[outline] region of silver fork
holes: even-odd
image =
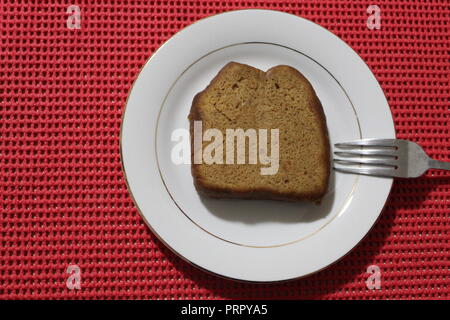
[[[364,139],[362,140],[334,144],[336,148],[341,149],[341,151],[335,151],[334,154],[342,159],[333,159],[335,165],[334,169],[342,172],[368,175],[392,177],[411,178],[422,176],[428,169],[437,169],[450,170],[450,162],[440,161],[431,159],[418,144],[410,141],[397,139]]]

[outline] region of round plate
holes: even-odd
[[[176,164],[172,159],[173,148],[181,141],[173,139],[173,132],[187,133],[189,126],[187,117],[194,95],[203,89],[226,63],[234,61],[251,65],[264,70],[279,64],[287,64],[299,70],[310,81],[322,103],[327,120],[331,144],[362,138],[395,138],[394,125],[388,104],[376,79],[360,57],[341,40],[325,29],[307,20],[282,12],[263,10],[243,10],[229,12],[204,19],[180,31],[161,47],[144,66],[130,93],[123,119],[121,137],[121,156],[128,187],[141,214],[152,231],[179,256],[195,265],[216,274],[238,280],[265,282],[293,279],[313,273],[324,268],[348,253],[364,236],[375,222],[384,206],[392,185],[392,179],[344,174],[333,171],[328,192],[320,205],[257,200],[215,199],[200,197],[194,188],[189,164]]]

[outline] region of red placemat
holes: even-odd
[[[433,171],[420,179],[396,181],[386,208],[370,233],[348,256],[324,271],[300,280],[270,285],[244,284],[217,278],[187,264],[164,247],[148,229],[135,208],[127,191],[120,164],[119,133],[122,113],[129,90],[140,69],[154,50],[178,30],[201,18],[228,10],[257,7],[285,11],[310,19],[338,35],[362,56],[378,78],[389,101],[395,121],[398,137],[418,142],[436,159],[450,161],[449,60],[449,1],[324,1],[183,1],[97,1],[94,6],[85,1],[0,1],[0,298],[5,299],[93,298],[198,299],[227,298],[339,298],[346,299],[369,298],[450,298],[449,232],[450,202],[450,173]],[[378,5],[381,10],[381,29],[369,30],[366,24],[368,5]],[[69,265],[79,265],[81,273],[81,289],[68,289],[66,285]],[[381,274],[381,290],[372,290],[366,286],[369,265],[379,266]],[[77,12],[66,10],[72,3],[81,9],[81,29],[67,26],[67,18]]]

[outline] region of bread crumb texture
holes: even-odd
[[[225,198],[267,199],[293,201],[307,200],[319,203],[327,190],[330,172],[330,150],[325,117],[321,104],[308,80],[298,71],[290,66],[280,65],[272,68],[265,72],[247,65],[231,62],[222,69],[205,90],[197,94],[194,99],[189,117],[191,133],[191,150],[193,150],[193,121],[202,121],[203,132],[211,127],[221,130],[225,138],[226,129],[268,129],[267,139],[269,143],[267,151],[270,155],[270,129],[279,129],[279,171],[273,175],[261,175],[260,168],[268,166],[263,164],[226,164],[192,164],[192,173],[197,190],[207,196]],[[203,141],[203,149],[211,142]]]

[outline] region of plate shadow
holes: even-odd
[[[247,224],[255,224],[267,222],[275,222],[283,224],[298,223],[305,223],[325,218],[331,214],[331,210],[335,199],[335,172],[331,169],[330,176],[330,180],[327,193],[323,199],[321,204],[316,204],[304,202],[288,202],[269,200],[226,199],[217,199],[200,196],[200,200],[210,213],[223,220],[238,221]]]

